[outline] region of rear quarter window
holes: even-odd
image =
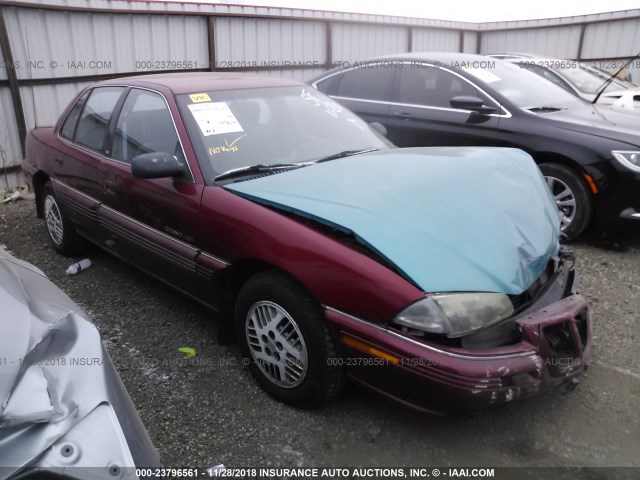
[[[392,68],[381,65],[369,65],[367,66],[350,70],[341,75],[336,75],[336,77],[340,77],[336,95],[341,97],[382,101],[387,101],[395,68]]]
[[[62,137],[71,141],[73,140],[75,131],[79,116],[86,101],[90,93],[90,89],[78,99],[70,111],[60,131],[60,134]]]

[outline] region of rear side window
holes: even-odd
[[[162,96],[153,92],[133,88],[128,95],[117,122],[113,143],[112,158],[130,163],[133,158],[142,154],[154,152],[164,152],[175,156],[180,160],[184,161],[184,155],[167,104]]]
[[[368,65],[368,66],[351,70],[346,72],[341,76],[336,95],[342,97],[384,101],[388,100],[388,93],[395,69],[380,65]]]
[[[99,87],[93,89],[82,111],[75,133],[74,142],[95,151],[100,152],[102,149],[110,120],[114,109],[125,87]]]
[[[323,93],[327,95],[336,95],[337,91],[337,87],[341,76],[337,74],[317,82],[316,84],[316,88]]]
[[[75,131],[79,116],[86,101],[89,95],[90,91],[87,91],[78,99],[72,108],[67,117],[60,131],[60,134],[62,137],[72,141],[74,136]]]

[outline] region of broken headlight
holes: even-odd
[[[391,323],[406,332],[414,334],[424,332],[445,335],[451,338],[465,335],[471,332],[494,324],[513,315],[514,309],[512,302],[507,295],[500,293],[441,293],[431,295],[410,305],[394,317]]]

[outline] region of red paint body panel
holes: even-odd
[[[543,390],[567,384],[585,371],[591,348],[591,320],[586,299],[574,294],[546,308],[516,321],[523,331],[522,341],[509,347],[511,352],[506,354],[493,349],[483,351],[448,348],[408,337],[400,332],[372,326],[335,311],[327,310],[327,317],[337,334],[351,336],[367,343],[382,351],[400,359],[399,365],[378,359],[372,364],[355,362],[350,372],[361,383],[388,396],[421,410],[437,412],[494,406],[529,397]],[[570,358],[557,358],[543,333],[545,329],[565,322],[569,324],[574,348]],[[361,355],[358,351],[345,346],[348,357]],[[578,321],[584,321],[584,331],[579,332]]]
[[[372,259],[309,227],[276,211],[247,200],[219,187],[206,187],[202,198],[202,214],[203,222],[202,249],[233,263],[242,260],[259,260],[275,266],[289,273],[303,283],[321,303],[335,307],[377,323],[385,322],[402,308],[424,296],[422,292],[404,279]]]

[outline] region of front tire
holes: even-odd
[[[57,200],[51,181],[44,186],[42,204],[46,228],[49,239],[56,250],[65,256],[71,257],[76,256],[83,252],[85,245],[84,240],[76,234],[74,225],[69,219]]]
[[[568,240],[574,239],[588,227],[593,214],[593,198],[584,179],[574,170],[562,164],[550,163],[543,163],[539,167],[545,178],[559,209],[562,214],[561,225],[561,230],[566,236]]]
[[[249,370],[262,388],[273,397],[288,404],[303,408],[314,407],[331,399],[340,392],[345,380],[344,368],[331,360],[338,357],[336,345],[328,329],[321,307],[306,289],[294,279],[280,271],[270,270],[258,274],[248,280],[239,293],[235,310],[236,331],[244,356],[250,360]]]

